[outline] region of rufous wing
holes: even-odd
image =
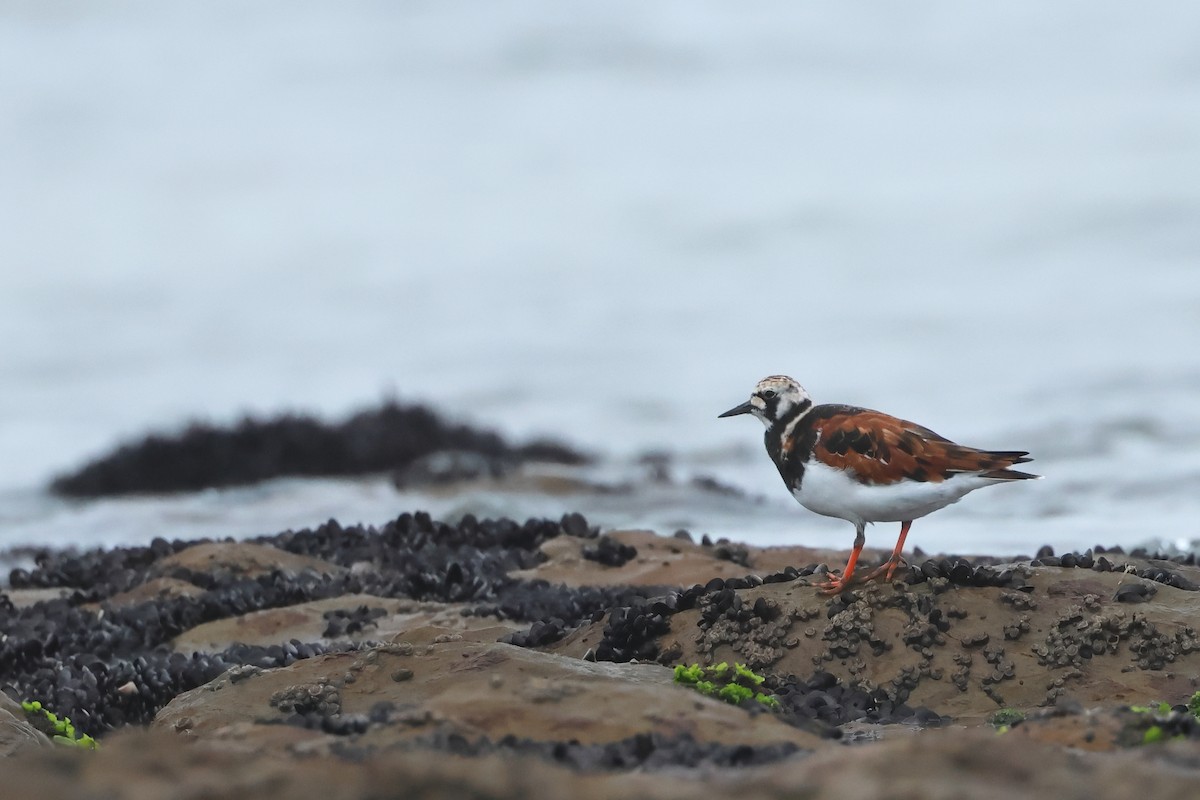
[[[838,414],[813,423],[818,432],[812,455],[831,467],[853,471],[863,481],[873,484],[888,484],[903,480],[941,482],[955,474],[972,473],[999,480],[1013,480],[1037,477],[1007,468],[1030,460],[1026,451],[985,451],[959,445],[922,426],[879,412],[863,410],[853,413]]]

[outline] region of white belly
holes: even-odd
[[[793,494],[797,501],[809,510],[822,515],[845,519],[854,523],[914,520],[956,502],[971,491],[998,481],[971,474],[957,474],[941,482],[924,482],[904,481],[889,485],[871,485],[858,483],[847,471],[830,468],[818,461],[807,464],[801,485]]]

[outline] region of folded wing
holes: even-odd
[[[855,410],[812,422],[817,434],[813,453],[832,467],[853,471],[860,479],[873,484],[887,484],[902,480],[941,482],[957,474],[972,474],[1001,481],[1029,479],[1037,476],[1010,469],[1013,465],[1031,461],[1026,451],[985,451],[959,445],[922,426],[879,412],[864,410]]]

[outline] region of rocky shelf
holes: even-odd
[[[918,557],[890,584],[866,584],[831,599],[813,587],[845,554],[801,548],[761,548],[639,531],[598,532],[576,513],[555,521],[464,520],[454,526],[407,513],[378,528],[328,524],[245,542],[155,541],[150,547],[37,555],[35,569],[14,571],[0,599],[0,749],[6,799],[64,794],[112,798],[259,797],[688,797],[715,792],[743,797],[832,796],[1007,797],[1016,792],[1049,797],[1192,797],[1200,775],[1200,724],[1188,702],[1200,688],[1200,571],[1193,558],[1114,550],[1029,557]],[[763,678],[757,689],[773,701],[731,704],[674,681],[675,664],[742,664]],[[100,741],[97,752],[51,745],[15,701],[36,699]]]

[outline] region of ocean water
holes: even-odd
[[[765,374],[791,373],[820,401],[862,404],[909,418],[971,446],[1032,450],[1043,481],[983,490],[915,525],[909,541],[928,551],[1006,552],[1197,539],[1200,497],[1200,6],[1186,2],[1015,2],[992,7],[920,0],[903,4],[451,2],[259,3],[8,2],[0,15],[0,546],[113,544],[174,537],[264,534],[326,520],[381,522],[403,510],[554,515],[579,508],[601,525],[681,528],[765,544],[850,545],[850,524],[811,515],[791,501],[762,450],[760,426],[746,419],[716,420]],[[615,497],[483,493],[454,497],[399,493],[383,479],[298,481],[176,497],[67,502],[45,494],[49,478],[146,431],[297,409],[335,417],[393,394],[517,437],[549,434],[597,452],[604,473],[636,477],[639,453],[668,451],[680,483]],[[693,474],[713,475],[752,494],[746,500],[689,489]],[[894,526],[876,526],[868,544],[890,547]]]

